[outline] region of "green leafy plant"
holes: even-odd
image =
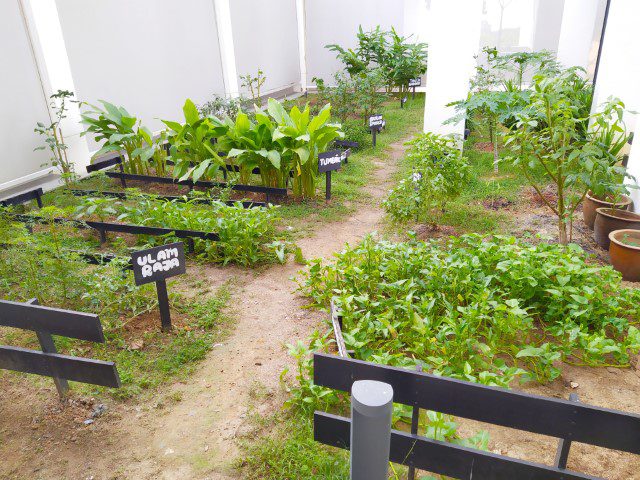
[[[367,238],[360,245],[346,247],[329,265],[320,260],[312,261],[300,287],[318,305],[327,307],[333,297],[343,314],[343,334],[346,345],[358,359],[411,368],[419,362],[429,372],[484,384],[506,387],[516,378],[550,381],[561,372],[558,361],[588,365],[629,365],[631,357],[640,350],[640,332],[637,327],[640,291],[623,286],[619,274],[610,267],[593,266],[579,246],[542,243],[531,245],[511,237],[485,238],[479,235],[466,235],[426,243],[413,240],[395,243]]]
[[[330,118],[331,106],[327,105],[315,116],[310,116],[310,109],[308,105],[301,111],[295,105],[288,114],[281,103],[276,100],[270,98],[268,104],[268,112],[277,125],[272,135],[272,139],[278,144],[281,151],[281,157],[285,160],[286,172],[293,171],[293,189],[294,195],[310,198],[316,197],[316,178],[318,174],[317,158],[319,153],[326,150],[329,144],[336,139],[344,137],[339,125],[329,123]]]
[[[409,79],[421,76],[427,71],[427,45],[423,43],[411,43],[408,38],[400,36],[393,27],[388,31],[382,30],[380,26],[366,33],[359,25],[357,36],[358,46],[354,49],[346,49],[335,43],[324,47],[336,53],[337,58],[345,64],[345,68],[351,77],[366,75],[368,71],[380,69],[384,76],[387,94],[397,87],[400,97],[406,92]]]
[[[600,189],[604,179],[621,172],[615,165],[615,157],[610,150],[610,146],[601,141],[605,124],[615,131],[622,129],[619,124],[624,107],[622,103],[612,99],[601,109],[585,117],[584,106],[581,101],[576,101],[576,88],[582,92],[582,82],[575,79],[578,74],[575,69],[567,69],[553,78],[541,75],[534,77],[533,89],[529,105],[518,114],[516,127],[506,136],[506,144],[513,150],[511,161],[520,169],[545,204],[558,218],[558,235],[560,243],[565,244],[572,240],[573,215],[590,188]],[[557,202],[551,201],[544,196],[534,175],[535,171],[544,171],[544,179],[553,183],[557,193]],[[596,125],[596,129],[586,129],[590,122]]]
[[[241,87],[248,89],[252,99],[254,103],[261,103],[261,88],[264,84],[267,78],[262,70],[258,68],[257,76],[252,76],[251,74],[241,75],[240,77],[241,83]]]
[[[196,105],[188,98],[183,107],[185,123],[163,120],[164,124],[169,128],[168,139],[170,145],[170,156],[174,163],[173,176],[182,180],[190,178],[196,181],[202,179],[211,180],[225,164],[224,160],[219,156],[214,147],[215,140],[225,131],[211,119],[201,117]]]
[[[153,135],[149,129],[141,125],[141,121],[127,112],[123,107],[119,107],[100,99],[103,108],[83,102],[80,104],[89,108],[81,114],[81,123],[88,127],[81,135],[94,134],[96,142],[105,141],[99,151],[94,154],[94,158],[106,153],[125,151],[126,155],[124,166],[126,172],[137,174],[149,174],[149,160],[154,156],[156,148],[154,146]]]
[[[144,195],[136,197],[131,193],[132,201],[124,203],[116,199],[85,197],[75,209],[76,218],[87,219],[98,218],[101,222],[110,219],[133,224],[174,229],[193,230],[217,233],[220,239],[214,242],[195,238],[194,245],[197,253],[207,259],[225,264],[233,262],[243,265],[251,265],[261,262],[275,260],[284,261],[284,255],[289,251],[289,244],[285,242],[277,243],[276,225],[279,219],[277,215],[277,206],[262,208],[246,209],[240,204],[228,205],[220,201],[216,201],[205,207],[194,202],[160,201]],[[146,241],[152,244],[157,242],[166,243],[167,238],[147,237]]]
[[[233,119],[239,110],[243,109],[248,102],[244,97],[226,97],[218,95],[213,95],[212,99],[207,101],[201,105],[198,106],[198,111],[202,117],[215,116],[213,117],[223,118],[228,117]]]
[[[410,145],[406,155],[413,168],[413,172],[399,183],[390,193],[384,204],[385,209],[395,220],[406,221],[412,218],[418,219],[421,213],[431,214],[432,223],[439,214],[444,213],[447,202],[459,195],[470,178],[470,170],[468,160],[463,156],[455,141],[451,138],[425,132],[406,144]]]
[[[43,150],[48,149],[51,156],[48,164],[56,168],[60,173],[61,177],[67,186],[76,179],[76,175],[73,163],[69,161],[67,154],[68,145],[66,145],[61,127],[61,122],[66,116],[68,109],[68,102],[75,102],[73,92],[65,90],[59,90],[50,96],[51,101],[50,106],[54,116],[53,121],[47,125],[39,121],[34,131],[44,137],[44,141],[46,145],[34,148],[34,150]]]

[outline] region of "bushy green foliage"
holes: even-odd
[[[75,210],[76,218],[89,218],[96,216],[102,220],[113,217],[120,221],[139,225],[188,230],[193,230],[217,233],[220,240],[213,242],[200,239],[194,239],[196,250],[211,260],[224,263],[234,262],[243,265],[250,265],[263,261],[277,258],[282,261],[282,242],[277,242],[276,225],[279,219],[277,215],[277,206],[270,205],[264,208],[244,209],[241,204],[229,205],[216,200],[206,207],[194,202],[159,201],[143,195],[134,198],[135,202],[123,202],[114,198],[84,197]],[[148,237],[145,241],[166,243],[166,238]]]
[[[256,106],[255,123],[240,112],[235,121],[212,119],[223,133],[220,138],[220,148],[228,148],[228,156],[242,171],[259,165],[263,179],[268,185],[284,188],[289,180],[290,174],[293,173],[292,187],[295,195],[307,198],[315,197],[316,192],[317,162],[318,153],[326,150],[333,140],[344,137],[339,124],[329,123],[331,112],[331,105],[325,105],[316,116],[312,116],[308,104],[301,110],[295,105],[288,113],[279,101],[270,98],[268,102],[268,115]]]
[[[319,305],[327,306],[333,296],[343,312],[343,335],[348,349],[354,350],[354,358],[410,368],[419,363],[436,374],[492,385],[507,387],[516,378],[550,381],[560,374],[558,360],[589,365],[629,365],[630,356],[640,351],[640,333],[636,326],[639,313],[640,291],[623,287],[619,274],[611,268],[588,264],[586,254],[576,245],[564,246],[542,243],[531,245],[511,237],[484,238],[478,235],[466,235],[459,238],[449,238],[444,243],[411,241],[400,243],[376,241],[371,237],[337,255],[334,264],[325,265],[319,260],[312,262],[302,289]]]
[[[364,75],[369,71],[379,69],[384,76],[387,92],[391,92],[394,87],[398,88],[401,94],[406,90],[409,79],[421,76],[427,71],[427,45],[423,43],[411,43],[408,38],[400,36],[393,27],[388,31],[382,30],[380,26],[366,33],[360,25],[357,34],[358,46],[354,49],[346,49],[336,44],[326,45],[327,49],[336,52],[337,58],[345,64],[346,71],[353,77]]]
[[[319,104],[329,103],[332,107],[332,115],[344,123],[350,118],[361,116],[362,124],[366,124],[369,115],[377,112],[382,106],[388,95],[380,91],[385,85],[386,80],[384,72],[379,67],[371,70],[365,70],[353,76],[346,75],[342,72],[337,72],[334,76],[333,86],[326,85],[323,79],[314,78],[318,92]]]
[[[142,125],[140,120],[131,114],[125,109],[100,99],[102,107],[85,103],[80,103],[88,108],[81,115],[81,123],[88,127],[81,135],[89,133],[95,135],[95,140],[104,142],[99,151],[95,153],[93,157],[98,157],[105,153],[126,151],[126,158],[124,164],[125,172],[137,174],[148,174],[151,159],[156,155],[162,155],[162,145],[153,139],[153,134],[148,128]]]
[[[552,77],[541,75],[535,76],[529,104],[516,115],[517,123],[507,136],[505,144],[512,148],[513,154],[510,159],[523,173],[546,205],[558,217],[558,233],[560,244],[571,241],[573,215],[590,188],[600,190],[605,178],[613,178],[625,170],[616,167],[617,158],[612,149],[612,139],[624,131],[623,114],[624,104],[618,100],[611,100],[592,114],[583,102],[584,80],[577,69],[567,69]],[[557,193],[557,202],[551,202],[541,193],[541,189],[533,174],[534,170],[544,170],[547,183],[552,182]],[[596,128],[589,128],[590,122]]]
[[[24,225],[10,222],[6,217],[0,217],[0,241],[5,247],[0,250],[0,292],[3,298],[19,301],[37,298],[42,305],[55,306],[92,312],[101,316],[107,327],[121,315],[135,315],[150,308],[156,301],[152,287],[136,288],[131,275],[123,275],[123,267],[128,258],[117,259],[105,265],[98,265],[90,268],[80,255],[81,249],[79,245],[73,249],[68,240],[73,237],[73,227],[57,224],[51,225],[46,232],[31,235]],[[48,206],[41,214],[53,217],[63,213]]]
[[[384,204],[385,209],[395,220],[406,221],[412,218],[417,218],[419,214],[425,211],[438,210],[433,212],[434,218],[445,211],[447,202],[459,195],[468,182],[470,169],[469,164],[452,138],[429,133],[425,133],[406,143],[410,146],[406,154],[407,159],[413,167],[413,172],[401,181],[390,193]]]

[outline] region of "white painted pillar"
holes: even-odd
[[[233,36],[230,6],[229,0],[214,0],[214,7],[218,36],[226,95],[234,98],[240,95]],[[250,15],[251,11],[246,13]],[[258,38],[253,41],[259,41]]]
[[[469,80],[473,76],[476,63],[474,56],[479,52],[482,11],[482,1],[452,0],[431,0],[428,16],[429,21],[425,25],[429,46],[428,66],[426,88],[426,102],[424,120],[424,131],[442,134],[464,134],[464,123],[442,125],[455,114],[454,108],[445,106],[450,102],[466,98],[469,90]]]
[[[579,66],[587,69],[590,63],[590,57],[593,49],[597,55],[598,44],[593,39],[598,39],[601,31],[601,25],[596,25],[600,0],[565,0],[557,54],[557,58],[564,66]]]
[[[300,84],[302,92],[306,92],[308,83],[307,76],[306,47],[306,13],[305,0],[296,0],[297,28],[297,32],[299,52],[300,78]]]
[[[55,0],[21,0],[27,27],[45,92],[47,97],[59,90],[75,91],[71,68],[65,45]],[[86,175],[86,166],[90,164],[91,156],[86,138],[80,136],[83,130],[80,120],[80,111],[77,103],[68,103],[67,118],[63,119],[60,126],[67,146],[67,155],[69,159],[75,166],[76,173],[81,176]]]
[[[640,2],[636,0],[612,0],[610,7],[606,30],[597,77],[593,105],[594,110],[611,96],[620,98],[625,104],[627,109],[633,111],[640,111],[640,89],[638,85],[640,78],[640,56],[637,52],[640,47],[640,33],[637,28],[637,20],[640,16]],[[634,144],[631,149],[628,165],[629,173],[634,176],[640,181],[640,123],[635,114],[625,113],[625,121],[629,131],[635,131],[635,136]],[[634,209],[640,212],[640,191],[636,189],[631,189],[631,196],[634,201]]]

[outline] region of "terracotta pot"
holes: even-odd
[[[586,225],[593,230],[596,217],[596,208],[614,208],[628,210],[633,203],[630,197],[623,195],[621,201],[617,203],[607,202],[590,196],[588,192],[582,204],[583,212],[583,218]]]
[[[640,215],[628,211],[611,208],[598,208],[596,211],[596,219],[594,223],[594,237],[596,242],[605,250],[609,248],[609,233],[615,230],[627,229],[640,230]]]
[[[609,234],[610,244],[609,250],[611,263],[616,270],[622,273],[623,279],[629,281],[636,282],[640,281],[640,236],[640,231],[631,229],[614,230]],[[627,239],[639,245],[639,246],[629,245],[624,243]]]

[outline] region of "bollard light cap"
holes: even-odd
[[[354,408],[364,415],[376,415],[386,411],[385,406],[392,404],[393,400],[393,390],[392,386],[386,383],[372,380],[361,380],[353,383],[352,388],[352,401]]]

